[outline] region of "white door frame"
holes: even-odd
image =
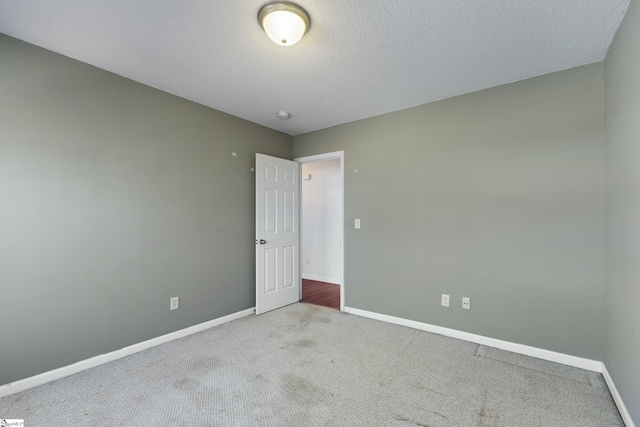
[[[341,230],[341,243],[340,248],[341,252],[340,257],[342,264],[340,294],[340,310],[344,311],[345,304],[344,289],[345,284],[344,271],[345,267],[344,258],[344,151],[333,152],[296,158],[293,160],[301,164],[327,160],[339,159],[340,163],[339,184],[340,192],[339,215],[342,220]],[[302,292],[302,276],[300,273],[300,292]],[[300,185],[300,192],[301,194],[300,201],[303,196],[302,191],[302,185]],[[302,209],[299,210],[301,216]],[[302,299],[301,294],[299,299]]]

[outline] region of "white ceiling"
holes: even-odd
[[[630,2],[625,0],[298,0],[311,16],[311,30],[293,47],[280,47],[269,40],[257,22],[257,11],[267,0],[0,0],[0,32],[225,112],[291,135],[300,134],[445,98],[603,60]],[[279,119],[276,114],[280,109],[292,113],[289,120]]]

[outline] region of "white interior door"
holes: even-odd
[[[256,154],[256,315],[299,301],[300,297],[299,254],[299,163],[261,154]]]

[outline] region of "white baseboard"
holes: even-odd
[[[334,284],[341,285],[341,281],[338,279],[320,276],[309,274],[301,274],[301,277],[304,279],[318,281]]]
[[[114,351],[83,360],[70,365],[0,386],[0,398],[23,391],[27,389],[53,381],[118,359],[186,336],[200,332],[205,330],[255,313],[255,308],[250,308],[238,312],[167,334]]]
[[[529,346],[510,342],[465,332],[429,324],[397,317],[371,312],[350,307],[345,307],[345,312],[373,319],[434,333],[458,339],[533,357],[575,367],[601,373],[603,365],[601,361],[592,360]]]
[[[636,427],[636,426],[629,413],[617,389],[611,376],[606,368],[606,365],[603,364],[602,371],[603,376],[612,396],[615,403],[622,418],[624,422],[626,427]]]

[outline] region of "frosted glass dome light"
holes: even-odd
[[[277,44],[284,46],[290,46],[298,42],[308,30],[310,26],[310,18],[304,9],[294,3],[286,2],[272,2],[263,6],[258,13],[258,19],[262,27],[270,39]]]

